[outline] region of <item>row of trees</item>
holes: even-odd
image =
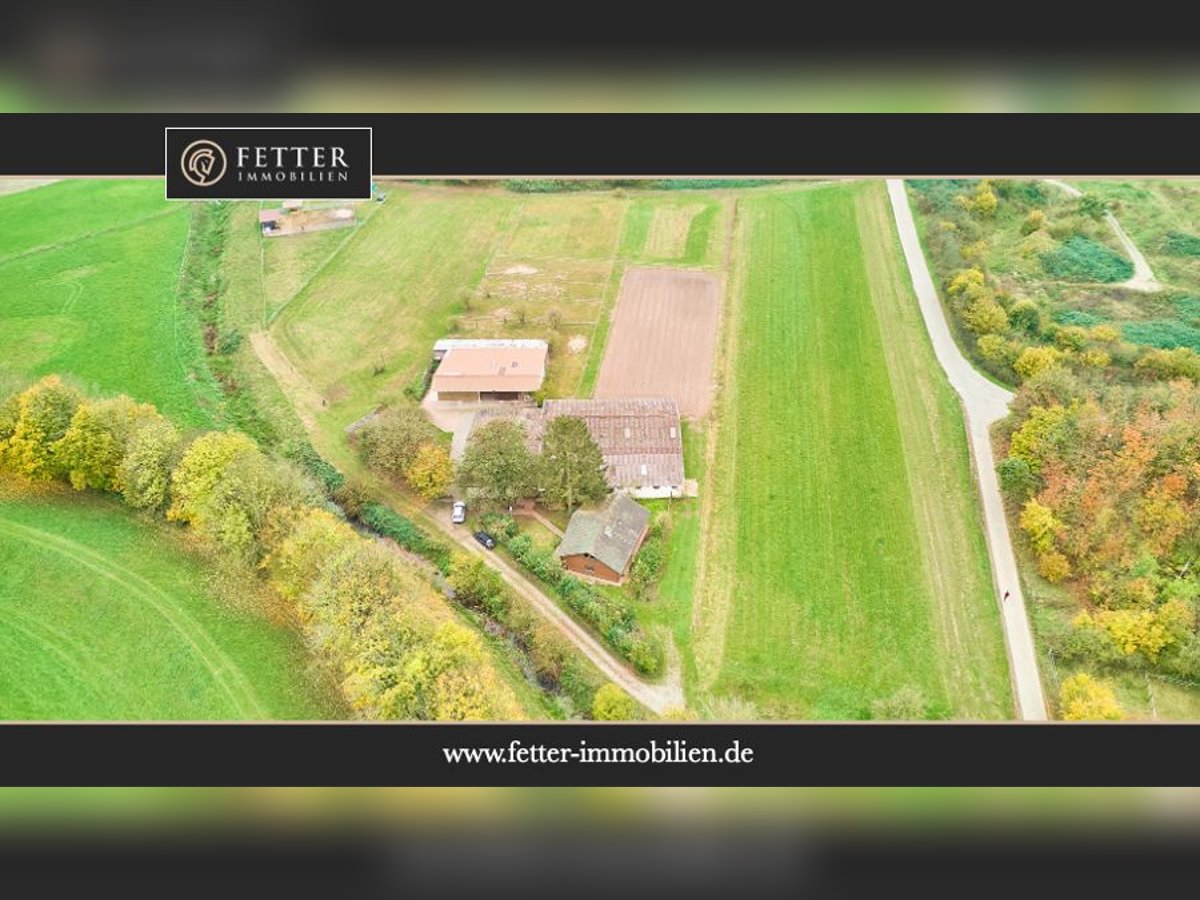
[[[496,420],[482,425],[472,436],[456,473],[440,435],[418,407],[398,406],[384,411],[361,432],[360,449],[365,461],[376,471],[404,480],[419,496],[430,500],[443,495],[456,479],[469,501],[495,507],[508,506],[535,495],[554,508],[571,509],[602,499],[608,492],[603,455],[581,418],[563,416],[553,419],[545,428],[540,455],[529,450],[524,427],[516,421]]]
[[[355,709],[368,718],[445,719],[515,719],[523,716],[512,690],[498,676],[479,636],[453,619],[428,586],[379,543],[360,536],[325,503],[320,492],[296,466],[264,455],[250,438],[236,431],[184,434],[151,406],[123,397],[91,399],[53,375],[0,402],[0,473],[34,482],[65,481],[78,490],[92,489],[118,495],[129,505],[186,525],[214,549],[260,572],[275,590],[295,603],[308,642],[342,675],[342,688]]]

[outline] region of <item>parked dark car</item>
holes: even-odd
[[[476,531],[473,535],[476,541],[489,550],[493,550],[496,545],[496,541],[490,534],[485,531]]]

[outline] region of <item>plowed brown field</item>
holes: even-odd
[[[721,280],[711,273],[677,269],[630,267],[624,275],[594,396],[600,398],[665,396],[675,398],[682,416],[695,419],[705,416],[710,406],[714,391],[713,364],[720,310]]]

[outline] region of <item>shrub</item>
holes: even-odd
[[[1012,327],[1035,337],[1041,333],[1041,313],[1036,303],[1027,298],[1021,298],[1014,303],[1008,314],[1009,321]]]
[[[1046,217],[1044,212],[1040,209],[1033,209],[1026,218],[1022,224],[1020,231],[1021,235],[1026,236],[1045,227],[1046,223]]]
[[[1060,706],[1062,717],[1066,721],[1120,720],[1126,717],[1117,701],[1112,687],[1109,683],[1097,680],[1085,673],[1077,673],[1064,680],[1060,688]]]
[[[288,441],[281,449],[282,455],[298,465],[322,486],[327,495],[333,496],[345,481],[345,477],[334,466],[323,459],[307,439]]]
[[[1177,231],[1170,231],[1164,238],[1161,245],[1162,251],[1165,255],[1176,257],[1200,257],[1200,237]]]
[[[1038,561],[1039,574],[1049,582],[1057,584],[1070,576],[1071,568],[1068,560],[1061,552],[1051,550],[1040,555]]]
[[[602,721],[615,721],[628,720],[634,718],[636,714],[636,705],[632,698],[616,685],[610,682],[604,685],[597,691],[593,702],[592,713],[594,719]]]
[[[1112,283],[1126,280],[1133,276],[1133,265],[1113,250],[1082,235],[1075,235],[1066,240],[1060,247],[1041,256],[1042,265],[1046,273],[1053,278],[1070,281]]]
[[[1026,460],[1009,456],[1002,460],[997,466],[997,471],[1001,487],[1005,494],[1016,501],[1024,501],[1037,489],[1037,477]]]
[[[378,499],[377,491],[371,483],[361,476],[350,476],[333,492],[333,499],[351,518],[358,518],[364,506],[374,502]]]
[[[1135,362],[1135,369],[1153,377],[1166,380],[1175,378],[1184,377],[1200,381],[1200,355],[1190,348],[1183,347],[1172,350],[1160,349],[1151,350]]]
[[[1013,364],[1013,368],[1023,379],[1027,379],[1061,365],[1065,355],[1062,351],[1055,347],[1043,346],[1041,347],[1028,347],[1024,350]]]

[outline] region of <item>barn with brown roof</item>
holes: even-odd
[[[541,340],[446,340],[435,343],[434,358],[438,363],[431,380],[431,388],[439,402],[464,402],[526,400],[542,386],[546,372],[548,344]]]
[[[619,584],[628,573],[630,566],[648,531],[650,516],[649,511],[624,494],[615,493],[603,509],[597,511],[579,510],[573,514],[556,553],[566,569],[574,573]]]
[[[670,398],[643,398],[639,399],[568,399],[546,400],[542,408],[504,409],[484,409],[476,414],[472,430],[495,418],[515,419],[524,426],[531,452],[541,452],[542,434],[546,423],[560,416],[574,416],[583,420],[604,457],[607,480],[614,489],[641,498],[683,497],[685,492],[683,453],[680,417],[675,401]]]

